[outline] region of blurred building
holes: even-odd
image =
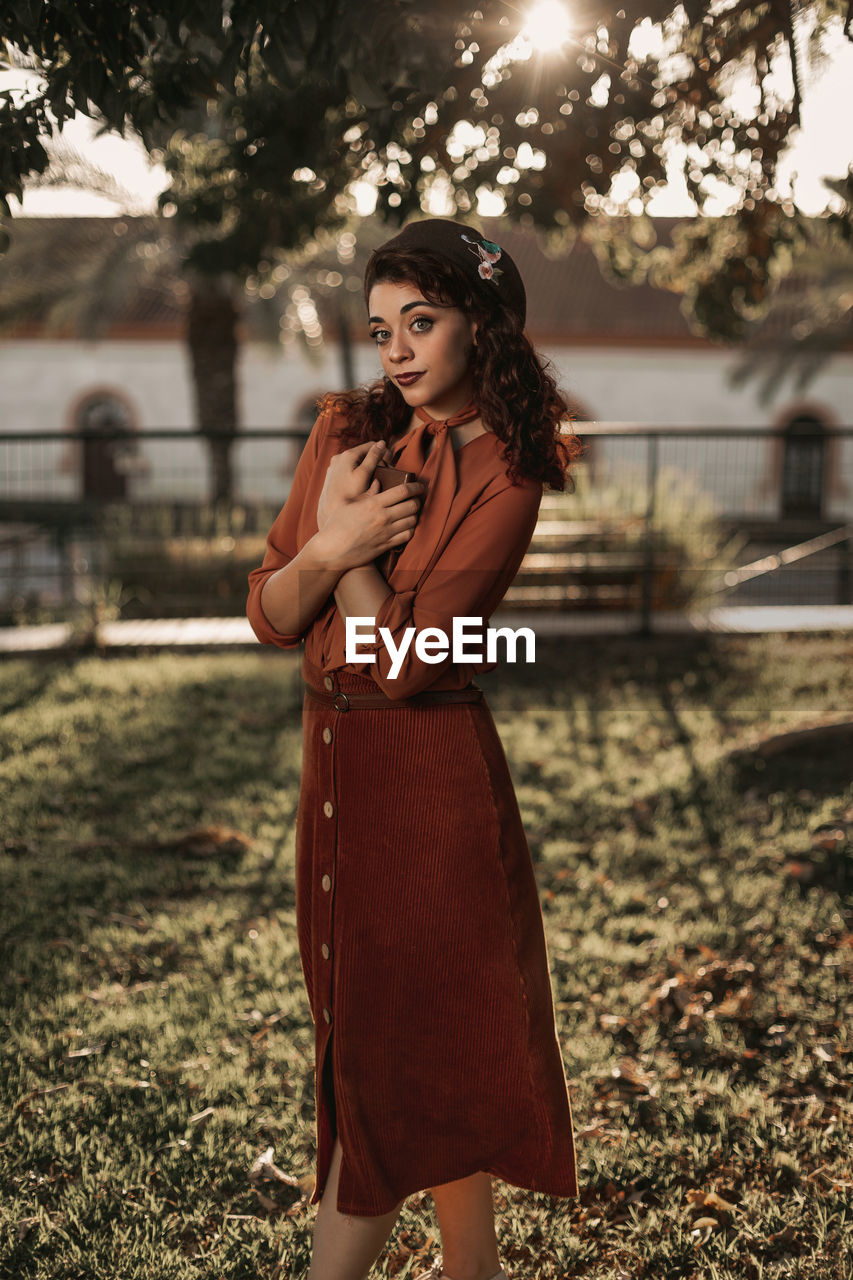
[[[693,468],[723,508],[766,518],[790,516],[843,519],[853,518],[853,441],[835,435],[853,421],[853,351],[846,349],[827,362],[802,394],[787,380],[762,403],[757,378],[735,387],[731,378],[743,352],[709,342],[691,331],[676,295],[644,285],[620,287],[603,276],[592,249],[579,239],[562,258],[548,257],[534,234],[502,227],[492,231],[517,259],[529,291],[529,331],[538,348],[551,359],[576,412],[580,432],[583,422],[737,428],[752,432],[782,427],[794,433],[750,449],[742,466],[717,466],[713,441],[704,441]],[[23,305],[0,329],[0,436],[60,432],[64,438],[27,451],[26,441],[3,451],[2,497],[52,496],[63,499],[110,497],[145,500],[166,494],[203,498],[208,490],[208,461],[203,440],[145,438],[154,430],[182,435],[193,426],[193,397],[179,279],[176,271],[127,288],[96,339],[82,339],[77,322],[63,324],[61,306],[46,324],[46,290],[33,289],[30,309]],[[295,298],[291,278],[270,307],[260,299],[247,307],[238,365],[240,423],[244,429],[309,428],[317,397],[349,380],[368,381],[381,371],[375,350],[366,336],[358,285],[362,265],[357,250],[346,263],[314,264],[314,281]],[[50,276],[74,270],[85,245],[118,237],[129,219],[15,219],[14,235],[24,241],[36,222],[44,248],[38,269]],[[235,498],[247,502],[285,496],[299,448],[298,443],[268,439],[239,442],[234,450]],[[642,440],[592,440],[590,459],[593,466],[608,457],[643,460]],[[14,248],[0,264],[0,307],[5,282],[16,269]],[[284,345],[262,336],[272,309],[275,333],[290,337]],[[107,446],[102,438],[118,432],[122,440]]]

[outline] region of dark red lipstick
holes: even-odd
[[[397,375],[395,379],[401,386],[409,386],[418,380],[423,376],[423,371],[419,372],[414,372]]]

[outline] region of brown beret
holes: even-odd
[[[519,271],[507,250],[487,239],[475,227],[445,219],[432,218],[410,222],[395,236],[374,251],[368,269],[375,258],[386,250],[407,249],[420,249],[447,257],[464,271],[470,273],[473,290],[478,297],[485,298],[516,313],[524,324],[526,317],[526,293]]]

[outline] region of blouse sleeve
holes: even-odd
[[[359,657],[374,654],[375,660],[367,669],[387,697],[406,698],[429,687],[452,663],[453,617],[483,618],[483,630],[466,626],[466,648],[484,652],[485,626],[515,576],[529,546],[537,521],[543,486],[538,482],[529,481],[502,489],[473,508],[463,520],[429,575],[415,590],[392,592],[383,602],[376,614],[373,643],[358,642]],[[414,640],[421,629],[437,627],[449,638],[449,653],[439,661],[425,662],[416,654]],[[398,650],[407,626],[417,628],[397,674],[389,676],[394,660],[379,632],[380,626],[388,629]]]
[[[265,582],[274,573],[294,559],[299,549],[297,542],[297,526],[304,502],[310,477],[318,461],[321,440],[330,416],[330,410],[325,410],[316,420],[297,464],[288,497],[266,538],[266,550],[262,564],[248,574],[249,589],[246,613],[254,632],[262,644],[273,644],[286,649],[298,648],[308,629],[299,634],[286,635],[276,630],[268,620],[261,606],[261,593]]]

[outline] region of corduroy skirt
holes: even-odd
[[[563,1198],[578,1194],[570,1101],[555,1023],[546,944],[537,884],[502,743],[485,700],[399,707],[346,707],[345,697],[330,702],[322,673],[305,659],[305,682],[327,696],[322,702],[306,691],[303,710],[303,772],[296,822],[296,901],[299,950],[315,1032],[316,1176],[311,1203],[318,1203],[325,1189],[335,1136],[343,1148],[336,1207],[345,1214],[375,1216],[392,1210],[410,1194],[484,1170],[513,1185]],[[371,678],[341,671],[331,675],[332,693],[378,694]]]

